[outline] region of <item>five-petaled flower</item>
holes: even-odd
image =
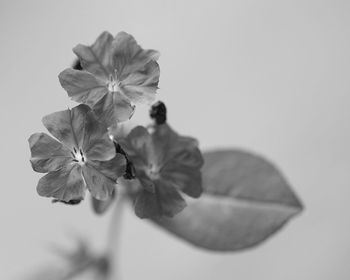
[[[135,200],[135,213],[141,218],[157,218],[163,216],[172,217],[181,211],[187,205],[179,191],[181,191],[190,196],[195,198],[199,197],[202,192],[201,173],[200,169],[203,164],[203,159],[196,140],[189,137],[180,136],[175,132],[166,124],[152,126],[151,134],[146,128],[139,126],[133,129],[126,138],[120,141],[120,144],[125,151],[135,167],[136,176],[142,188]]]
[[[37,186],[37,190],[40,196],[51,197],[66,202],[74,200],[82,200],[85,195],[86,187],[94,198],[101,200],[106,200],[113,194],[115,187],[117,178],[124,174],[126,164],[124,156],[115,153],[115,148],[113,143],[108,136],[107,128],[102,124],[98,122],[94,114],[88,106],[82,104],[72,109],[56,112],[46,116],[43,119],[43,124],[56,139],[44,133],[35,133],[29,138],[29,142],[31,151],[31,163],[35,172],[48,173],[40,179]]]
[[[160,72],[158,63],[156,61],[159,56],[159,52],[152,50],[145,50],[140,47],[132,36],[124,32],[118,33],[114,38],[109,32],[103,32],[97,39],[92,46],[77,45],[73,50],[78,57],[80,61],[83,71],[71,69],[67,69],[60,73],[59,78],[61,84],[71,98],[75,101],[89,105],[95,112],[97,116],[101,119],[109,126],[127,120],[132,116],[135,107],[133,104],[145,103],[150,104],[154,101],[156,92],[158,85]]]

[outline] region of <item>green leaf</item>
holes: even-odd
[[[290,219],[302,210],[302,205],[278,169],[273,165],[259,156],[239,150],[223,150],[204,153],[205,163],[202,170],[203,178],[203,194],[199,199],[190,201],[184,210],[173,218],[163,218],[156,220],[156,223],[181,238],[199,247],[216,251],[235,251],[255,246],[269,237],[282,227]]]

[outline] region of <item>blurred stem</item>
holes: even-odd
[[[119,267],[118,262],[118,254],[120,250],[120,245],[119,247],[120,241],[121,227],[122,217],[125,200],[125,194],[124,189],[120,184],[119,186],[114,207],[112,214],[108,235],[107,246],[107,255],[109,262],[109,271],[107,279],[110,280],[116,280],[120,279]]]

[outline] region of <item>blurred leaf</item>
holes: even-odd
[[[279,229],[292,217],[302,210],[302,205],[280,172],[271,163],[256,155],[238,150],[223,150],[204,153],[205,163],[202,170],[203,178],[203,194],[199,199],[190,201],[188,207],[173,218],[166,218],[158,219],[156,223],[181,238],[199,247],[216,251],[236,251],[254,246],[265,240]]]

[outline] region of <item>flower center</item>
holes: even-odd
[[[115,92],[120,91],[120,86],[119,88],[120,83],[117,78],[117,73],[115,69],[115,76],[111,75],[110,74],[110,78],[107,84],[108,90],[110,92]]]
[[[158,166],[154,164],[150,164],[146,170],[146,173],[151,180],[156,180],[160,178],[159,166],[158,168]]]
[[[82,150],[82,149],[77,150],[75,147],[73,148],[74,152],[71,152],[73,158],[73,162],[75,162],[81,165],[84,165],[86,161],[86,158]]]

